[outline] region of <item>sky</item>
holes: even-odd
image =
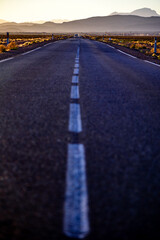
[[[70,20],[87,18],[94,16],[106,16],[113,12],[130,12],[136,9],[147,7],[157,11],[160,15],[160,0],[0,0],[0,18],[8,21],[21,22],[26,22],[42,20],[47,21],[55,19],[66,19]]]

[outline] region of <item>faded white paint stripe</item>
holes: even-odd
[[[66,184],[66,189],[64,209],[64,221],[63,230],[66,236],[80,239],[86,237],[90,231],[88,214],[89,210],[88,205],[88,196],[86,180],[85,153],[84,145],[82,144],[68,144],[68,156],[67,165]]]
[[[79,86],[72,86],[71,89],[71,99],[79,99]]]
[[[116,50],[120,52],[121,52],[121,53],[133,58],[136,59],[137,57],[131,55],[124,52],[120,50]]]
[[[8,58],[6,59],[0,60],[0,64],[1,63],[14,59],[14,57],[10,57],[12,58]]]
[[[49,43],[45,45],[43,46],[45,47],[49,45],[53,43]]]
[[[78,47],[77,52],[77,56],[75,57],[79,57],[79,53],[80,49]]]
[[[78,83],[79,82],[79,78],[76,74],[75,76],[72,76],[72,83]]]
[[[78,133],[82,132],[82,125],[81,116],[80,109],[80,105],[75,103],[71,103],[70,106],[69,124],[69,131],[71,132]]]
[[[146,60],[143,60],[146,62],[156,66],[160,67],[160,65]]]
[[[75,68],[74,70],[74,74],[77,74],[78,76],[79,72],[79,68]]]
[[[114,49],[116,48],[107,44],[107,46],[113,49]]]
[[[79,64],[77,62],[74,67],[77,68],[79,68]]]
[[[26,55],[40,49],[42,48],[40,47],[37,48],[32,50],[24,53],[20,55]]]

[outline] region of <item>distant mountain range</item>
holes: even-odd
[[[24,23],[4,22],[0,24],[0,32],[34,32],[59,33],[63,33],[86,32],[125,32],[123,33],[132,32],[149,33],[160,32],[160,17],[155,11],[150,9],[150,10],[146,8],[142,9],[136,10],[129,14],[123,14],[117,15],[115,13],[109,16],[101,17],[95,17],[84,19],[67,22],[59,23],[50,22],[38,23]],[[157,14],[156,16],[147,16],[148,13]],[[142,14],[143,12],[143,16],[137,16],[137,14]]]
[[[142,9],[135,10],[129,13],[122,13],[114,12],[110,15],[134,15],[144,17],[151,17],[156,16],[154,17],[158,16],[156,17],[160,16],[156,11],[149,8],[140,8]]]
[[[67,22],[70,20],[64,19],[54,19],[49,22],[60,23]],[[33,23],[42,24],[46,22],[42,20],[38,21],[30,22]]]
[[[66,19],[65,19],[54,19],[49,22],[59,23],[68,22],[70,21]],[[46,22],[47,21],[41,20],[37,21],[29,22],[25,22],[22,24],[31,24],[35,23],[38,24],[42,24]],[[5,23],[11,23],[11,22],[1,19],[0,20],[0,24]]]

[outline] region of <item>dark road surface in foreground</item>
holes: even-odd
[[[75,137],[77,142],[82,142],[85,147],[86,171],[88,191],[90,233],[86,239],[128,240],[160,238],[159,222],[160,210],[160,67],[152,65],[141,60],[131,58],[104,44],[92,41],[71,39],[54,43],[26,55],[19,56],[7,62],[0,63],[0,212],[0,239],[19,240],[61,240],[66,239],[63,233],[64,203],[66,184],[67,154],[67,144],[72,141],[72,137],[68,131],[71,84],[77,50],[80,43],[79,74],[80,105],[83,131]]]

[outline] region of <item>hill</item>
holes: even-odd
[[[84,32],[127,32],[133,32],[150,33],[159,32],[160,34],[160,17],[143,17],[128,15],[114,15],[112,16],[98,17],[94,17],[86,19],[79,20],[61,23],[46,22],[42,24],[26,23],[4,23],[0,24],[0,32],[42,32],[51,33]]]
[[[149,17],[156,16],[154,17],[159,16],[160,16],[156,11],[149,8],[144,8],[136,10],[132,12],[131,11],[131,15],[136,15],[144,17]]]
[[[156,17],[160,16],[156,11],[149,8],[140,8],[142,9],[138,9],[133,11],[129,13],[123,13],[113,12],[111,15],[111,16],[116,15],[134,15],[143,17],[147,17],[158,16]]]

